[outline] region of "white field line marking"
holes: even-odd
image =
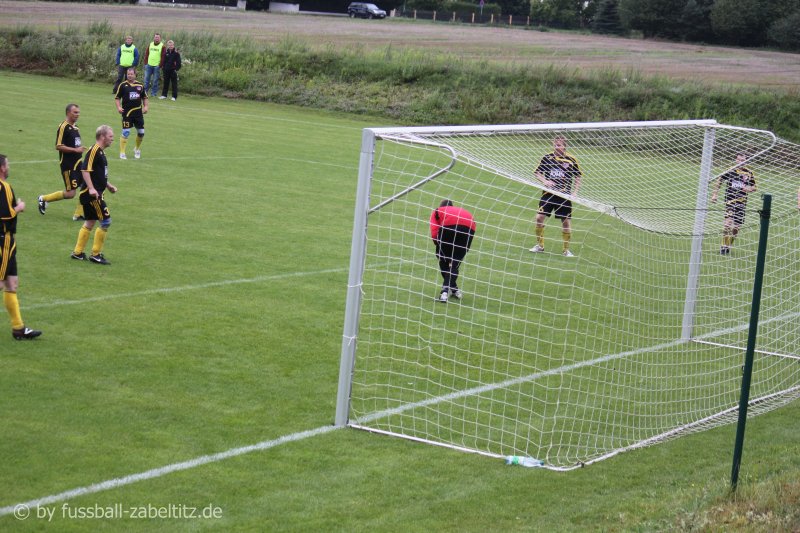
[[[294,158],[265,156],[193,156],[189,157],[173,157],[155,158],[149,157],[146,161],[163,161],[168,160],[172,161],[179,160],[230,160],[261,159],[267,159],[271,161],[282,161],[313,165],[326,166],[350,170],[357,170],[358,167],[354,165],[344,165],[319,161]],[[13,165],[53,164],[57,163],[57,160],[46,160],[13,161]]]
[[[171,293],[240,284],[255,283],[298,277],[313,276],[323,274],[348,272],[349,267],[338,268],[306,272],[296,272],[239,279],[215,281],[202,284],[173,287],[156,288],[134,292],[114,294],[74,300],[55,300],[44,303],[25,305],[24,310],[47,308],[68,305],[77,305],[92,302],[114,300],[112,299],[135,297],[157,294]]]
[[[286,435],[273,440],[265,441],[253,445],[230,449],[230,450],[189,460],[110,480],[70,490],[56,494],[0,508],[0,516],[35,507],[40,507],[74,498],[120,487],[141,481],[159,477],[176,472],[190,469],[200,466],[253,452],[266,450],[282,444],[301,440],[330,432],[338,428],[332,425]]]

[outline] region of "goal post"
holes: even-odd
[[[747,331],[748,295],[757,243],[758,193],[773,194],[773,224],[752,385],[751,415],[772,409],[800,396],[800,285],[796,197],[800,148],[765,131],[717,124],[714,120],[364,129],[362,138],[335,419],[336,426],[349,426],[491,456],[524,455],[541,459],[548,468],[567,470],[631,449],[734,421]],[[443,303],[437,299],[442,282],[429,228],[430,215],[444,198],[472,212],[477,224],[474,241],[461,266],[459,282],[464,298]],[[553,192],[533,175],[543,155],[553,151],[554,137],[563,136],[582,173],[581,187],[572,193],[571,232],[552,216],[544,220],[544,252],[529,251],[537,241],[534,224],[542,192]],[[739,214],[731,254],[719,254],[722,237],[730,233],[725,195],[730,176],[752,172],[758,187]],[[560,254],[567,245],[575,257]]]

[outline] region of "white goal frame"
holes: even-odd
[[[422,140],[418,136],[433,134],[455,136],[525,132],[573,132],[602,129],[613,130],[633,128],[706,128],[700,164],[697,171],[696,205],[690,264],[686,284],[681,335],[675,342],[707,342],[694,336],[694,318],[700,266],[702,262],[703,239],[706,232],[709,186],[715,177],[712,170],[716,133],[721,129],[757,132],[771,137],[773,147],[777,138],[770,132],[719,124],[716,120],[684,120],[680,121],[657,121],[481,126],[404,127],[400,128],[368,128],[363,130],[361,145],[344,323],[340,362],[335,419],[335,427],[348,426],[401,437],[498,458],[499,453],[384,431],[352,422],[350,418],[352,384],[357,357],[359,322],[362,303],[362,285],[366,259],[370,214],[448,172],[460,156],[446,143]],[[376,143],[382,139],[398,139],[410,143],[426,143],[451,154],[451,163],[376,204],[371,206],[371,189]],[[614,450],[581,464],[588,464],[614,455],[625,450],[649,445],[691,430],[693,425],[702,426],[707,420],[698,420],[685,427],[672,428],[662,434],[647,438],[633,445]],[[526,181],[535,187],[543,188],[528,177],[511,175],[505,170],[479,162],[483,168],[517,181]],[[602,212],[608,208],[580,196],[570,196],[572,202]],[[373,414],[376,418],[402,412],[406,407],[400,406],[393,410]],[[730,412],[718,414],[733,421],[736,409],[732,408]],[[452,394],[479,394],[484,391],[479,388]],[[793,397],[800,397],[800,388],[795,383]],[[433,403],[449,399],[439,397],[428,401]],[[424,406],[425,401],[407,407],[412,408]],[[498,387],[514,385],[510,382],[498,383]],[[769,145],[754,156],[770,151]],[[552,467],[556,470],[568,470],[572,467]],[[752,205],[758,204],[758,198],[753,198]],[[363,421],[371,419],[369,415]]]

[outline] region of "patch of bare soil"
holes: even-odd
[[[266,42],[276,42],[289,36],[301,38],[317,45],[340,47],[363,46],[369,48],[384,47],[429,49],[470,60],[481,60],[518,65],[554,65],[583,70],[613,69],[701,82],[800,90],[800,54],[618,38],[559,32],[542,32],[517,28],[472,26],[465,24],[414,22],[404,19],[356,20],[334,15],[284,14],[215,9],[183,8],[166,5],[117,5],[3,0],[0,4],[0,26],[13,27],[28,24],[52,29],[68,26],[82,26],[91,21],[109,21],[121,34],[159,31],[167,36],[178,30],[193,32],[207,31],[216,35],[247,35]]]

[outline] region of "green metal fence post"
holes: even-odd
[[[743,446],[752,372],[762,288],[771,206],[772,196],[766,193],[763,197],[763,208],[759,211],[760,217],[760,233],[757,254],[750,320],[741,389],[736,437],[731,478],[731,487],[734,492],[737,486]]]

